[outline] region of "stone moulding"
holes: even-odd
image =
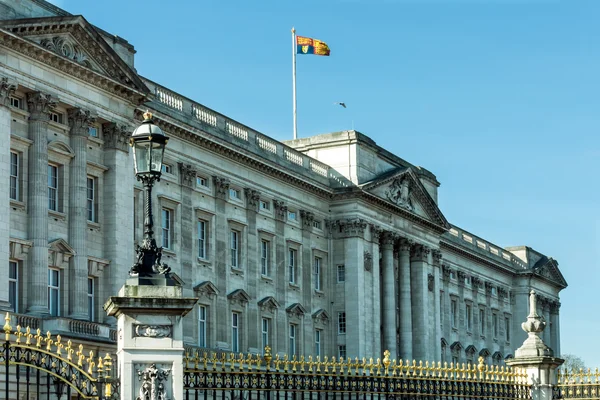
[[[141,325],[134,325],[134,337],[164,338],[168,338],[172,336],[172,325]]]

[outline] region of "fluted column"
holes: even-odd
[[[560,306],[560,302],[556,301],[551,302],[551,312],[550,316],[552,324],[551,323],[552,331],[552,336],[551,347],[554,351],[554,355],[558,357],[562,356],[561,355],[560,346],[560,320],[559,316]]]
[[[382,343],[381,318],[381,286],[380,263],[380,245],[379,245],[382,232],[381,228],[371,224],[372,257],[371,261],[372,265],[372,292],[373,316],[372,318],[371,331],[367,333],[372,337],[370,350],[368,344],[366,350],[367,354],[383,354]]]
[[[11,112],[9,108],[10,101],[9,96],[13,94],[16,89],[16,84],[5,78],[0,79],[0,133],[3,140],[0,141],[0,158],[7,161],[0,163],[0,194],[0,226],[7,227],[4,229],[0,229],[0,282],[7,282],[9,277],[9,250],[10,232],[8,228],[10,225],[10,193],[9,186],[10,164],[10,144],[11,122]],[[5,289],[0,291],[0,310],[11,310],[13,306],[9,302],[9,291]]]
[[[70,143],[74,153],[74,157],[69,166],[69,242],[75,252],[70,261],[69,282],[69,315],[75,319],[88,319],[87,289],[88,269],[88,258],[86,241],[87,221],[87,153],[88,127],[94,120],[89,111],[77,108],[69,109],[68,118],[70,129]]]
[[[432,359],[432,349],[430,349],[430,333],[431,327],[428,326],[428,316],[431,311],[428,300],[428,256],[430,252],[429,248],[423,245],[416,245],[412,247],[411,273],[412,311],[413,333],[413,358],[424,361]]]
[[[411,242],[406,239],[402,239],[399,244],[399,271],[398,275],[399,279],[400,305],[400,316],[399,320],[400,330],[400,345],[399,358],[412,360],[413,356],[412,316],[410,270],[410,254]]]
[[[383,343],[384,350],[390,350],[390,359],[396,359],[398,355],[396,343],[396,313],[395,290],[394,267],[393,248],[394,250],[395,235],[391,232],[387,231],[383,233],[381,242],[383,277],[383,305],[382,309],[383,329],[383,334],[384,338]]]
[[[441,276],[440,272],[442,255],[440,250],[432,250],[432,262],[434,274],[434,283],[433,288],[434,298],[434,302],[433,306],[435,310],[435,330],[434,328],[435,336],[433,339],[433,347],[435,351],[433,359],[437,360],[441,358],[441,340],[442,336],[441,319],[441,285]]]
[[[32,92],[27,95],[28,109],[30,113],[28,126],[29,132],[29,137],[33,142],[29,149],[28,198],[28,236],[32,243],[28,259],[29,264],[28,268],[30,280],[28,302],[28,313],[40,316],[48,315],[49,311],[47,299],[48,270],[48,132],[49,110],[55,106],[55,100],[50,95],[39,92]]]

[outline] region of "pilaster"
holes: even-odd
[[[399,257],[399,269],[398,273],[399,289],[399,298],[400,302],[399,306],[400,312],[399,326],[400,334],[400,348],[398,356],[403,359],[408,360],[413,360],[413,326],[412,313],[411,290],[411,275],[410,252],[412,241],[405,239],[401,239],[398,245]]]
[[[441,329],[441,300],[440,302],[441,294],[441,263],[442,255],[441,251],[436,249],[432,251],[433,280],[433,286],[434,302],[433,306],[435,310],[435,333],[432,346],[435,350],[433,359],[436,360],[441,356],[441,340],[442,336]]]
[[[31,277],[30,281],[28,305],[28,312],[38,316],[45,316],[49,314],[47,297],[48,273],[48,143],[48,129],[49,113],[56,103],[55,99],[50,95],[39,92],[30,92],[27,97],[28,109],[30,113],[29,120],[29,139],[33,142],[29,149],[28,199],[27,203],[28,211],[28,234],[33,246],[30,250],[28,268]]]
[[[180,264],[181,270],[176,272],[180,274],[183,281],[182,287],[184,295],[189,296],[193,295],[193,266],[195,261],[196,255],[194,243],[197,237],[196,228],[196,219],[194,213],[192,202],[193,187],[197,173],[196,169],[190,164],[180,162],[178,164],[180,181],[181,201],[181,205],[180,209],[181,215],[179,219],[181,226],[181,251],[179,256],[181,260]],[[184,342],[188,343],[194,343],[195,322],[193,313],[183,319]]]
[[[372,258],[371,262],[372,268],[371,272],[372,282],[372,324],[370,324],[370,328],[367,332],[368,337],[372,338],[372,340],[368,340],[366,352],[374,355],[383,354],[382,345],[381,304],[381,265],[380,240],[383,232],[381,227],[371,225]]]
[[[254,299],[261,299],[265,296],[260,296],[259,291],[258,284],[261,280],[261,274],[259,262],[259,240],[257,236],[257,215],[260,197],[260,191],[250,188],[245,188],[244,192],[246,203],[246,220],[248,225],[247,234],[247,272],[250,279],[246,280],[246,288],[250,297]],[[259,335],[261,327],[261,320],[257,304],[253,302],[247,306],[248,314],[249,327],[245,330],[248,336],[249,347],[259,350],[262,353],[261,339]],[[270,328],[274,329],[273,322]]]
[[[228,254],[228,243],[230,236],[228,230],[226,203],[226,197],[229,190],[230,183],[229,179],[217,176],[213,176],[213,182],[215,190],[215,230],[216,252],[215,262],[216,280],[216,286],[219,292],[224,294],[228,293],[228,278],[230,268]],[[230,315],[226,315],[225,318],[220,318],[217,327],[217,346],[220,347],[220,343],[228,343],[230,320]],[[216,300],[216,307],[220,310],[229,310],[229,305],[226,296],[218,296]]]
[[[383,299],[382,309],[383,331],[383,350],[390,350],[390,359],[398,359],[398,353],[396,337],[396,296],[393,252],[396,239],[395,234],[389,231],[385,231],[382,235],[381,242],[382,259]]]
[[[275,251],[275,293],[282,294],[284,297],[288,290],[288,282],[286,278],[287,265],[286,254],[285,229],[285,224],[288,207],[283,200],[274,199],[273,201],[275,216],[275,235],[274,239]],[[288,324],[287,317],[285,312],[278,312],[276,315],[276,325],[281,328],[276,330],[277,337],[276,341],[280,349],[286,349],[288,341]]]
[[[414,245],[411,249],[411,281],[412,303],[413,341],[413,358],[420,360],[428,360],[432,359],[432,351],[429,347],[431,333],[425,317],[429,314],[430,306],[428,302],[428,257],[431,249],[423,245]]]
[[[303,254],[302,259],[303,266],[302,267],[302,305],[308,310],[314,310],[313,304],[313,300],[315,293],[315,286],[313,281],[314,273],[314,256],[311,244],[311,235],[314,218],[314,213],[306,210],[300,210],[300,214],[302,229],[302,250]],[[303,336],[304,342],[302,348],[304,349],[304,353],[308,355],[312,354],[313,344],[313,328],[311,323],[306,322],[302,325],[304,329]],[[320,268],[324,268],[323,264]]]

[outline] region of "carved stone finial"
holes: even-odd
[[[13,81],[6,77],[0,78],[0,104],[6,106],[10,106],[10,96],[13,95],[17,87],[16,82]]]
[[[194,183],[195,183],[195,179],[197,172],[191,164],[187,164],[180,162],[178,164],[179,168],[181,184],[188,187],[193,187]]]
[[[49,114],[50,110],[56,106],[56,99],[52,95],[43,93],[38,91],[36,92],[31,92],[27,94],[27,98],[28,110],[30,114],[30,120],[38,120],[45,121],[49,120]]]
[[[518,357],[543,356],[553,356],[553,350],[548,347],[543,341],[540,336],[546,327],[546,323],[543,318],[538,315],[537,310],[536,292],[531,289],[529,297],[529,314],[526,321],[521,324],[522,329],[528,334],[528,337],[520,348],[515,351],[515,356]]]

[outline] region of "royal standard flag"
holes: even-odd
[[[322,56],[330,56],[330,50],[328,46],[325,42],[315,39],[300,36],[296,36],[297,54],[312,54]]]

